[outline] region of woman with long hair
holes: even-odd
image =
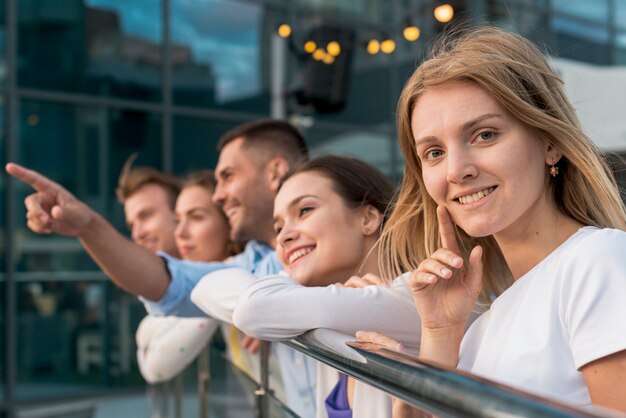
[[[182,259],[190,261],[222,261],[242,250],[229,240],[229,225],[224,214],[211,200],[215,187],[215,180],[212,170],[201,170],[188,174],[183,181],[181,190],[176,200],[175,212],[178,223],[175,230],[175,244]],[[169,380],[184,370],[198,355],[211,339],[219,324],[214,318],[181,318],[173,316],[162,317],[149,315],[141,321],[136,334],[138,349],[137,356],[140,370],[147,382],[154,383]]]
[[[288,277],[300,286],[281,286],[281,278],[263,279],[250,286],[241,298],[234,314],[235,323],[245,331],[259,338],[284,339],[320,327],[351,334],[365,326],[372,326],[374,321],[382,325],[389,315],[393,316],[397,326],[387,324],[385,331],[408,346],[416,346],[416,338],[412,338],[406,328],[419,320],[415,311],[402,304],[401,293],[373,286],[368,289],[340,288],[345,283],[361,279],[367,284],[374,282],[380,274],[375,246],[383,226],[393,194],[393,186],[383,174],[372,166],[353,158],[333,156],[325,156],[311,160],[286,178],[275,199],[274,217],[277,236],[277,253]],[[390,398],[385,394],[344,375],[320,363],[318,369],[317,416],[333,418],[350,416],[363,417],[385,417],[391,414]],[[361,303],[355,302],[350,293],[356,293]]]
[[[420,358],[455,367],[544,396],[579,406],[599,405],[626,411],[626,256],[626,213],[615,180],[596,146],[586,137],[556,75],[541,52],[531,42],[517,35],[495,28],[482,28],[444,37],[406,83],[398,104],[398,135],[406,166],[398,200],[382,235],[380,247],[385,275],[391,278],[409,270],[413,296],[421,319]],[[487,309],[464,334],[465,325],[472,310],[480,305]]]
[[[273,341],[288,340],[313,329],[328,328],[346,336],[334,334],[333,342],[346,341],[360,329],[382,329],[409,349],[418,347],[420,337],[414,332],[415,323],[419,322],[406,281],[401,280],[388,287],[366,286],[379,283],[378,257],[375,249],[394,191],[393,185],[379,170],[357,159],[337,156],[322,156],[305,163],[285,179],[275,199],[274,214],[277,255],[284,267],[284,274],[255,279],[244,271],[226,271],[221,282],[243,280],[248,283],[231,312],[228,306],[216,312],[222,298],[219,279],[214,272],[201,280],[192,293],[192,300],[209,315],[232,321],[244,332],[257,338]],[[317,417],[337,417],[382,418],[391,416],[391,404],[389,396],[369,386],[351,379],[320,363],[317,370]],[[287,346],[274,344],[276,351]],[[388,316],[395,317],[392,325],[387,320]]]

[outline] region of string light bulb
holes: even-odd
[[[368,43],[366,48],[368,53],[371,55],[373,55],[377,54],[380,50],[381,45],[379,41],[375,39],[371,39]]]
[[[313,41],[307,41],[304,45],[304,49],[306,53],[312,54],[317,48],[317,46],[315,42]]]
[[[435,19],[441,23],[446,23],[453,19],[454,11],[453,7],[449,4],[443,4],[436,7],[433,12]]]
[[[339,43],[335,41],[332,41],[327,44],[326,49],[329,55],[333,57],[337,57],[341,52],[341,47]]]
[[[329,54],[326,54],[323,59],[323,62],[328,65],[333,64],[335,60],[335,57]]]
[[[318,61],[322,61],[325,57],[327,55],[325,51],[323,49],[319,48],[313,52],[313,58]]]
[[[292,32],[292,29],[290,25],[286,24],[281,24],[278,28],[278,30],[277,31],[279,36],[283,38],[286,38],[290,36]]]
[[[410,26],[405,27],[403,31],[403,35],[406,40],[412,42],[417,41],[415,40],[419,39],[421,33],[419,28],[417,26],[413,25],[408,25]]]
[[[380,46],[380,50],[384,53],[386,54],[390,54],[394,52],[396,47],[396,44],[394,40],[389,38],[383,41]]]

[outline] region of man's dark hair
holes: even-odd
[[[160,171],[149,167],[131,167],[137,156],[134,152],[125,163],[120,175],[117,187],[115,191],[118,201],[122,204],[142,187],[149,184],[153,184],[163,188],[166,193],[170,207],[173,210],[175,206],[177,197],[181,189],[181,183],[178,177]]]
[[[308,160],[308,148],[301,133],[292,125],[286,121],[275,119],[262,119],[239,125],[226,133],[221,137],[218,143],[218,150],[220,151],[229,143],[239,138],[244,138],[243,147],[247,149],[253,148],[268,154],[270,158],[277,156],[285,158],[291,167],[296,167],[304,162]]]

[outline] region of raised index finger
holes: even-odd
[[[6,171],[12,176],[29,185],[34,189],[39,192],[49,191],[53,189],[57,188],[57,184],[46,177],[33,170],[28,169],[15,163],[8,163],[6,166]]]
[[[437,208],[437,216],[439,225],[439,229],[440,237],[442,242],[442,246],[458,255],[460,253],[460,249],[458,245],[455,228],[455,226],[445,206],[439,205]]]

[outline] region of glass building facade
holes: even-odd
[[[0,160],[18,162],[58,181],[125,232],[122,209],[113,196],[120,168],[131,153],[138,152],[138,163],[179,174],[200,168],[215,167],[217,139],[239,123],[276,114],[273,80],[277,73],[283,73],[279,93],[286,112],[302,128],[313,154],[332,152],[360,156],[398,180],[403,170],[395,139],[395,104],[403,84],[418,63],[429,39],[445,26],[433,19],[432,9],[443,2],[412,0],[61,0],[0,0]],[[22,406],[88,397],[107,396],[145,388],[136,366],[134,332],[145,311],[136,299],[115,288],[85,253],[76,238],[35,234],[26,229],[24,199],[32,190],[3,174],[0,178],[0,404],[0,415],[13,417]],[[626,65],[626,0],[454,0],[455,20],[490,22],[522,33],[558,57],[600,65]],[[336,36],[345,37],[345,68],[313,62],[302,46],[314,36],[325,38],[319,27],[332,27]],[[333,109],[306,96],[308,91],[328,88],[329,80],[340,81],[341,105]],[[393,53],[369,54],[365,46],[372,39],[396,39]],[[402,28],[409,21],[421,27],[421,37],[413,43],[402,38]],[[277,43],[275,33],[280,23],[289,23],[294,31],[288,40]]]

